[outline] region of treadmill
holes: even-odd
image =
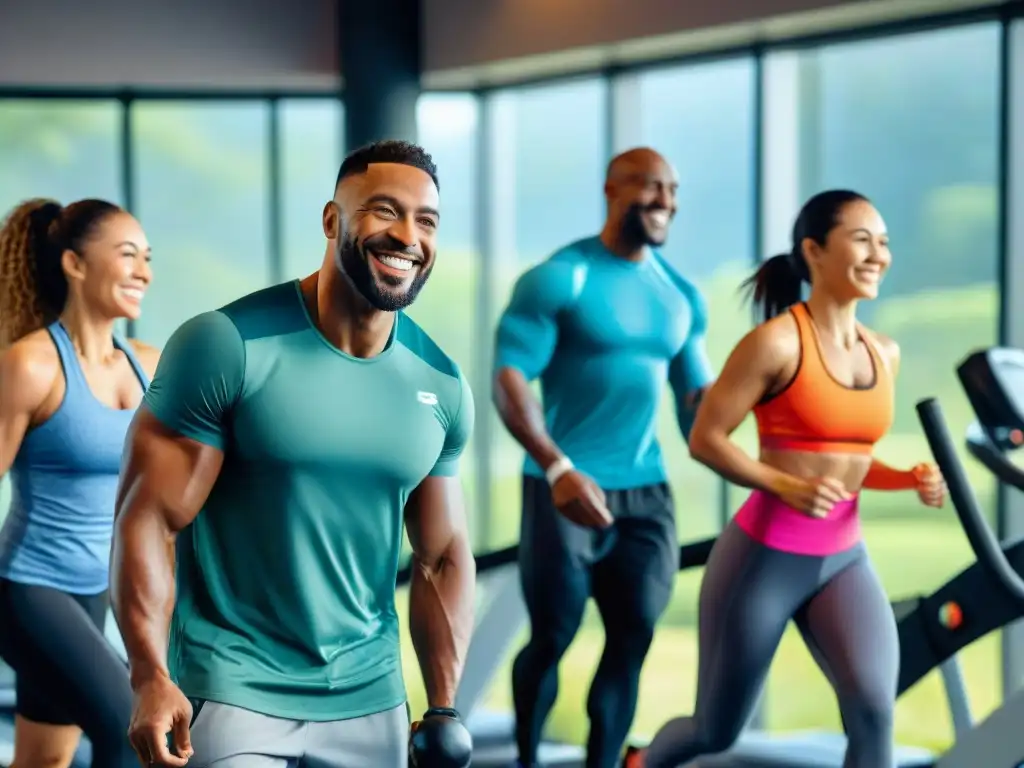
[[[1024,616],[1024,539],[1001,546],[982,514],[955,450],[937,401],[928,400],[918,404],[918,412],[935,458],[946,478],[951,497],[979,562],[947,586],[958,586],[964,618],[963,626],[937,641],[961,646]],[[1024,445],[1024,350],[998,347],[972,352],[958,367],[958,377],[978,419],[968,427],[966,444],[969,452],[1002,482],[1019,491],[1024,491],[1024,472],[1006,455]],[[979,724],[954,717],[956,740],[951,749],[938,759],[934,768],[1019,768],[1024,762],[1024,688],[1007,696],[999,707]]]

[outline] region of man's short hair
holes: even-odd
[[[341,165],[336,182],[336,188],[347,176],[365,173],[369,165],[377,163],[393,163],[411,166],[421,170],[429,175],[438,189],[439,185],[436,166],[430,155],[420,146],[410,142],[395,140],[383,140],[360,147],[348,154]]]

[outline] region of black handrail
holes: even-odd
[[[1024,581],[1010,564],[997,538],[986,521],[958,456],[939,404],[933,397],[918,402],[916,408],[933,455],[946,481],[955,510],[979,564],[995,578],[1011,598],[1019,603],[1024,613]]]
[[[680,546],[680,571],[705,565],[715,540],[712,538]],[[518,562],[518,545],[514,545],[507,548],[475,556],[478,574]],[[411,578],[411,567],[407,566],[398,573],[397,586],[401,587],[407,585]]]

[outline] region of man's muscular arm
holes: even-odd
[[[458,477],[432,476],[425,479],[411,496],[405,508],[406,526],[413,553],[410,593],[410,632],[423,676],[429,706],[453,708],[474,625],[475,581],[475,562],[469,541],[461,486]]]
[[[112,606],[127,650],[133,688],[156,676],[168,676],[167,659],[169,625],[175,600],[173,551],[175,536],[192,522],[202,507],[221,469],[223,455],[219,450],[183,437],[169,430],[144,407],[135,418],[128,436],[127,449],[116,505],[111,568],[111,590]]]
[[[458,371],[459,399],[447,419],[446,435],[441,453],[432,470],[411,495],[405,506],[405,526],[413,550],[410,592],[410,632],[424,680],[429,706],[452,708],[473,629],[475,597],[475,562],[469,541],[462,490],[459,478],[459,459],[471,436],[475,421],[475,405],[471,389],[462,374]]]
[[[543,411],[529,384],[541,375],[550,362],[558,340],[558,314],[572,302],[573,268],[572,263],[550,260],[525,272],[516,283],[511,300],[500,321],[496,332],[494,362],[495,368],[493,395],[495,405],[506,428],[541,468],[546,469],[564,456],[546,430]]]
[[[523,274],[517,283],[510,303],[498,326],[495,349],[494,401],[503,423],[532,459],[546,472],[565,456],[548,433],[542,409],[528,384],[541,375],[551,361],[558,339],[558,315],[574,303],[577,280],[575,262],[554,257]],[[564,463],[552,486],[553,501],[562,513],[577,524],[601,528],[611,524],[612,518],[606,506],[604,494],[591,479],[574,470],[571,463]]]
[[[679,278],[680,284],[690,301],[692,317],[690,334],[684,345],[670,363],[668,377],[675,401],[677,422],[682,435],[688,442],[700,402],[714,378],[706,350],[707,316],[708,312],[706,302],[697,289],[689,283]]]
[[[494,381],[493,396],[495,405],[502,420],[509,432],[541,468],[545,470],[561,458],[563,454],[547,432],[543,410],[524,375],[519,369],[512,367],[504,367],[497,371]]]
[[[166,676],[169,623],[175,600],[173,547],[176,535],[193,521],[205,503],[222,467],[226,417],[239,392],[244,374],[244,345],[232,322],[220,312],[210,312],[186,322],[169,340],[145,399],[129,430],[116,503],[111,563],[111,588],[112,606],[127,648],[134,688],[157,676]]]

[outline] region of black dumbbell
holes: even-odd
[[[409,746],[409,760],[410,768],[469,768],[472,751],[472,739],[468,729],[463,725],[458,711],[448,708],[430,708],[425,713],[422,720],[412,723]]]

